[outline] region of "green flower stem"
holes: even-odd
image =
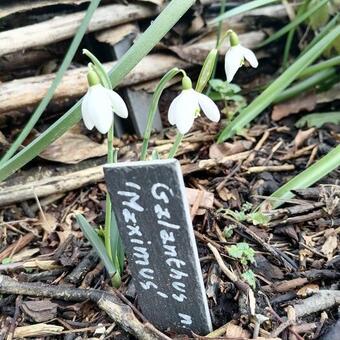
[[[12,144],[3,157],[0,162],[0,167],[8,161],[15,153],[29,134],[39,119],[49,103],[53,96],[55,91],[59,84],[65,72],[68,68],[86,31],[93,14],[98,6],[101,0],[93,0],[90,4],[79,28],[71,43],[71,44],[56,75],[46,95],[41,101],[29,120],[24,128]]]
[[[92,66],[96,72],[99,77],[101,81],[103,86],[109,89],[112,89],[112,87],[110,79],[107,73],[102,64],[97,58],[97,57],[88,50],[87,49],[83,49],[83,54],[84,54],[90,58],[93,64]]]
[[[276,208],[294,196],[292,190],[308,188],[309,187],[340,166],[340,144],[337,147],[333,149],[325,156],[308,168],[289,181],[272,194],[263,204],[269,203],[275,208]]]
[[[295,27],[293,27],[289,32],[287,37],[285,46],[284,51],[282,65],[285,70],[288,64],[288,60],[291,47],[296,30],[299,27],[297,26]],[[306,11],[308,3],[308,1],[306,0],[304,0],[303,4],[299,6],[299,8],[297,12],[296,17],[298,17],[304,13],[304,11]]]
[[[220,46],[220,41],[222,36],[223,22],[224,21],[220,21],[218,24],[217,30],[217,34],[215,47],[217,51],[217,53],[215,61],[212,72],[211,73],[210,79],[214,79],[216,73],[218,61],[218,46]],[[225,11],[226,5],[226,0],[221,0],[220,11],[219,16],[223,15]],[[211,86],[209,85],[206,92],[206,95],[209,95],[211,91]],[[202,72],[203,71],[201,71],[200,76]]]
[[[325,61],[320,62],[305,69],[299,76],[299,78],[301,78],[308,77],[318,72],[328,68],[340,65],[340,56],[336,56]]]
[[[303,80],[287,89],[278,95],[275,99],[273,103],[278,103],[286,100],[296,96],[299,94],[304,92],[320,84],[329,79],[337,73],[335,68],[329,68],[321,71],[313,75],[308,78]]]
[[[157,86],[154,93],[148,114],[146,130],[145,129],[144,135],[141,153],[140,160],[146,160],[148,146],[152,130],[153,123],[155,115],[158,105],[160,97],[162,93],[166,86],[167,82],[173,78],[179,73],[184,71],[177,68],[173,68],[164,75]]]
[[[184,137],[184,135],[179,132],[178,131],[174,143],[169,153],[168,158],[169,159],[174,158],[175,155],[177,151],[180,144],[181,144],[182,140]]]
[[[109,73],[112,87],[115,88],[122,80],[137,64],[144,56],[148,54],[151,50],[185,13],[196,0],[172,0],[168,5],[153,22],[147,30],[139,37],[134,44],[118,62]],[[2,181],[26,164],[67,131],[67,130],[81,120],[81,99],[49,128],[25,148],[4,164],[0,169],[0,181]]]
[[[111,241],[111,236],[110,238],[111,233],[110,231],[112,220],[112,209],[110,197],[109,193],[107,193],[106,196],[106,201],[105,222],[105,228],[104,233],[105,247],[112,262],[114,258],[114,254],[112,254]],[[107,159],[107,163],[109,164],[113,163],[113,133],[114,125],[112,124],[107,136],[107,144],[108,148]]]
[[[255,118],[276,99],[277,96],[285,89],[311,64],[312,64],[329,45],[335,39],[340,35],[340,25],[331,31],[321,40],[310,49],[307,53],[300,57],[281,75],[244,109],[241,112],[222,132],[217,140],[220,143],[231,137],[243,128]]]

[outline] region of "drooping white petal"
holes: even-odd
[[[110,99],[112,108],[114,113],[115,113],[122,118],[127,118],[128,116],[128,110],[126,105],[124,101],[119,94],[111,90],[105,89]]]
[[[92,130],[94,126],[94,124],[92,120],[91,114],[88,108],[88,104],[90,88],[87,92],[83,99],[81,106],[81,110],[83,122],[87,129]]]
[[[218,108],[216,104],[207,96],[203,94],[197,92],[197,93],[199,104],[201,108],[204,113],[210,120],[214,122],[218,122],[220,118],[220,113]]]
[[[196,93],[192,88],[187,90],[183,90],[180,95],[175,98],[171,104],[169,108],[168,116],[169,124],[176,125],[180,133],[184,134],[188,132],[192,126],[195,118],[196,111],[199,107],[198,102],[198,96],[197,98]]]
[[[242,50],[242,53],[244,57],[254,69],[255,68],[258,66],[258,61],[254,52],[249,49],[242,46],[240,46]]]
[[[89,90],[89,97],[87,101],[87,108],[90,118],[97,130],[103,134],[106,134],[109,130],[112,124],[113,120],[113,114],[112,110],[110,97],[107,95],[106,90],[103,86],[99,85],[94,85]]]
[[[237,46],[230,47],[225,56],[225,70],[227,78],[227,81],[230,83],[235,75],[238,69],[241,67],[243,59],[243,53],[241,45],[235,45]]]

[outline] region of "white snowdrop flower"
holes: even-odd
[[[218,122],[220,118],[220,113],[218,108],[214,102],[207,96],[196,91],[192,87],[190,77],[184,76],[182,82],[183,86],[183,90],[172,102],[169,108],[168,115],[168,119],[170,124],[176,126],[180,133],[184,135],[189,131],[193,124],[196,117],[199,116],[200,108],[204,113],[210,120],[214,122]]]
[[[244,60],[247,60],[252,67],[256,68],[258,65],[258,61],[254,53],[249,49],[242,46],[239,42],[239,40],[235,32],[230,33],[230,42],[231,46],[228,50],[225,56],[225,70],[228,82],[230,83],[234,77],[239,68],[244,64]]]
[[[81,107],[82,116],[85,126],[90,130],[92,130],[94,126],[100,133],[105,134],[109,131],[113,123],[113,115],[114,113],[123,118],[128,118],[128,110],[125,103],[118,93],[115,92],[104,87],[96,81],[92,81],[98,76],[89,73],[94,71],[89,71],[88,77],[90,85],[94,83],[96,85],[90,86],[86,94],[83,99]]]

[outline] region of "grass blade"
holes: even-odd
[[[325,156],[319,160],[311,166],[296,176],[273,193],[262,205],[268,203],[275,208],[283,204],[287,200],[291,199],[295,195],[291,192],[292,190],[308,188],[315,183],[335,169],[340,166],[340,144],[337,147],[333,149]]]
[[[97,251],[99,257],[100,257],[104,264],[108,272],[110,277],[112,277],[116,273],[116,269],[113,263],[110,259],[106,251],[104,244],[98,235],[94,230],[92,227],[82,215],[78,214],[76,217],[77,221],[81,227],[82,231],[86,238],[91,244],[93,248]]]
[[[305,54],[298,59],[280,76],[265,90],[238,115],[229,125],[224,128],[217,141],[220,143],[231,137],[243,128],[255,118],[276,99],[278,95],[292,83],[299,75],[305,69],[319,56],[340,33],[340,27],[338,26],[330,32],[320,41],[315,45]]]
[[[56,75],[47,93],[41,101],[24,128],[21,132],[3,157],[0,162],[0,166],[9,160],[15,153],[29,134],[39,119],[49,103],[53,96],[55,91],[59,84],[65,72],[68,68],[78,48],[83,37],[86,32],[88,25],[91,19],[101,0],[92,0],[89,6],[78,30],[72,41],[70,46]]]
[[[319,9],[329,1],[330,0],[322,0],[315,6],[310,8],[310,9],[300,16],[298,16],[292,21],[281,29],[273,34],[267,39],[258,45],[258,47],[262,47],[278,39],[299,25],[303,22]]]
[[[150,26],[139,38],[109,73],[113,89],[117,86],[122,80],[137,64],[144,56],[148,54],[151,50],[185,13],[196,0],[172,0],[168,5],[153,22]],[[49,145],[62,135],[71,127],[81,120],[81,109],[80,111],[81,99],[49,128],[25,148],[3,165],[0,169],[0,181],[2,181],[35,157]]]
[[[221,15],[218,16],[214,19],[209,22],[209,25],[213,25],[226,19],[249,11],[275,2],[278,2],[278,0],[255,0],[246,3],[230,10]]]
[[[289,88],[280,93],[275,99],[272,103],[278,103],[289,99],[296,96],[301,93],[315,87],[320,84],[329,79],[333,76],[337,74],[336,68],[329,68],[320,71],[305,79],[295,84]]]

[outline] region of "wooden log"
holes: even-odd
[[[0,18],[3,18],[7,16],[12,14],[16,14],[22,12],[30,11],[34,9],[40,9],[44,7],[59,5],[65,5],[76,6],[82,3],[86,2],[90,2],[90,0],[42,0],[31,2],[33,1],[20,1],[18,4],[18,1],[11,1],[5,4],[1,4],[0,13]]]
[[[0,114],[6,112],[35,105],[44,97],[55,76],[55,73],[51,74],[25,78],[11,81],[0,84]],[[154,79],[161,76],[173,67],[185,68],[190,67],[188,63],[175,57],[161,54],[154,54],[145,57],[131,72],[123,81],[119,86],[123,87]],[[62,99],[79,97],[85,93],[88,87],[86,75],[87,75],[87,66],[75,69],[66,72],[54,95],[53,99],[57,101]],[[111,62],[104,65],[108,71],[115,63]]]
[[[29,48],[46,45],[70,38],[75,34],[86,12],[84,11],[74,13],[55,17],[52,19],[39,23],[18,28],[6,31],[0,32],[0,55],[4,55],[13,52]],[[119,4],[113,4],[97,8],[88,27],[88,32],[92,32],[136,20],[150,17],[158,13],[158,9],[146,5],[130,4],[127,6]]]

